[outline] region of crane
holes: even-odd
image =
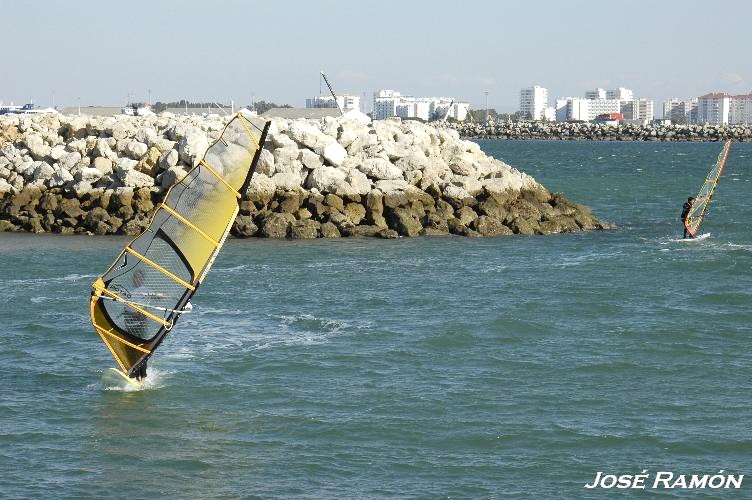
[[[333,90],[326,76],[322,70],[320,73],[324,80],[334,100],[341,115],[344,116],[344,113],[342,108],[340,105],[336,95]]]

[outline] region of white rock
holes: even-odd
[[[185,170],[178,166],[171,166],[161,174],[160,183],[161,187],[166,189],[170,187],[180,181],[187,173]]]
[[[61,168],[70,171],[74,169],[77,164],[81,161],[82,155],[78,152],[70,152],[61,157],[58,163]]]
[[[302,120],[293,122],[288,129],[287,134],[298,143],[308,147],[317,153],[322,154],[326,146],[336,141],[334,138],[325,134],[316,126],[308,122]]]
[[[254,174],[252,177],[247,191],[250,197],[254,195],[263,198],[270,198],[274,195],[276,188],[274,183],[271,178],[263,174]]]
[[[463,200],[471,197],[469,193],[462,187],[451,184],[449,184],[444,187],[443,192],[444,196],[450,199],[459,200]]]
[[[273,151],[274,164],[281,166],[288,164],[298,159],[300,152],[297,146],[288,146],[277,148]]]
[[[338,139],[339,144],[343,146],[344,148],[348,148],[359,136],[359,132],[349,127],[343,129],[343,130]]]
[[[269,176],[272,176],[275,172],[275,159],[273,154],[265,147],[260,153],[258,162],[256,168],[256,172]]]
[[[299,159],[303,165],[307,168],[311,170],[321,167],[323,164],[321,157],[316,153],[308,149],[302,149],[300,153]]]
[[[82,138],[83,139],[77,139],[67,142],[66,148],[68,151],[77,152],[81,154],[81,155],[85,155],[87,150],[87,144],[86,140]]]
[[[109,130],[111,136],[117,140],[121,140],[133,135],[134,129],[132,125],[123,119],[122,119],[115,122]]]
[[[382,158],[369,158],[364,160],[361,164],[357,166],[358,170],[370,177],[377,180],[398,179],[403,179],[403,174],[401,170],[387,160]]]
[[[101,171],[96,168],[88,167],[80,169],[74,176],[75,181],[85,181],[91,184],[93,184],[100,179],[104,175]]]
[[[35,166],[33,174],[33,181],[45,181],[51,178],[55,171],[51,166],[46,163],[42,162],[35,162]]]
[[[49,145],[45,144],[41,136],[35,132],[28,132],[24,134],[24,142],[28,148],[31,155],[35,160],[42,160],[51,153],[51,148]]]
[[[145,143],[134,140],[130,140],[125,149],[125,153],[131,158],[136,160],[140,160],[148,151],[148,147]]]
[[[52,147],[49,155],[50,157],[53,161],[57,161],[61,159],[66,153],[65,146],[61,144],[59,144],[53,147]]]
[[[98,138],[92,151],[94,155],[102,157],[108,157],[108,154],[112,152],[110,145],[109,138]]]
[[[336,142],[332,142],[324,147],[321,153],[324,158],[331,164],[335,166],[340,166],[344,160],[347,156],[347,151],[340,144]]]
[[[172,149],[161,155],[159,162],[159,168],[163,170],[168,170],[171,168],[176,166],[179,160],[179,155],[178,150]]]
[[[126,172],[130,170],[134,170],[137,165],[138,165],[138,161],[127,158],[120,157],[115,167],[116,174],[117,173],[119,177],[121,172]]]
[[[453,184],[462,188],[472,196],[479,194],[483,189],[483,183],[477,179],[471,176],[455,176],[452,182]]]
[[[153,187],[155,179],[152,177],[136,170],[122,170],[118,172],[118,177],[123,185],[127,187]]]
[[[356,169],[352,169],[348,174],[346,180],[352,187],[355,192],[360,195],[365,195],[369,193],[372,187],[372,183],[365,174]]]
[[[80,197],[93,190],[93,188],[91,184],[85,181],[81,181],[74,184],[71,189],[75,194],[76,196]]]
[[[268,137],[271,146],[278,148],[292,146],[297,148],[297,144],[294,140],[284,133],[281,132],[277,133],[272,133],[270,130]]]
[[[306,182],[306,188],[315,188],[322,192],[334,193],[339,185],[345,181],[346,175],[343,171],[336,168],[325,165],[312,171],[308,176]]]
[[[389,180],[380,180],[375,183],[375,187],[380,190],[385,194],[391,193],[397,191],[405,191],[410,190],[411,186],[403,179],[393,179]]]
[[[52,175],[48,183],[48,187],[59,187],[64,185],[74,180],[74,178],[68,170],[60,169],[58,168]]]
[[[12,185],[8,183],[5,179],[0,179],[0,195],[4,195],[6,193],[13,193],[15,190]]]
[[[275,187],[283,189],[287,191],[295,190],[301,187],[301,177],[293,173],[275,173],[271,179],[275,186]]]
[[[181,139],[179,143],[179,152],[180,158],[186,165],[195,166],[204,155],[209,146],[209,142],[206,134],[198,132],[191,132]]]

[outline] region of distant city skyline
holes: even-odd
[[[752,67],[745,62],[751,39],[748,29],[731,29],[732,19],[748,19],[752,13],[752,3],[739,0],[722,0],[711,5],[697,1],[632,2],[628,13],[644,15],[645,22],[629,22],[629,15],[613,16],[612,8],[591,0],[571,2],[542,1],[535,4],[433,1],[356,3],[334,0],[311,2],[278,1],[264,4],[237,0],[218,0],[210,5],[196,0],[116,3],[83,0],[71,3],[0,0],[7,46],[0,71],[0,101],[21,104],[33,99],[41,107],[56,106],[123,105],[127,99],[152,102],[182,100],[247,104],[253,99],[300,106],[319,93],[319,71],[324,70],[337,92],[364,96],[367,110],[376,90],[393,89],[412,96],[447,96],[469,102],[472,109],[485,109],[487,91],[490,107],[504,113],[519,110],[519,88],[539,85],[548,89],[550,99],[580,95],[594,88],[628,87],[638,96],[660,102],[673,98],[686,99],[714,92],[741,94],[752,92]]]

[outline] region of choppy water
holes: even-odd
[[[748,474],[752,453],[750,401],[752,264],[751,144],[735,144],[704,230],[713,235],[702,242],[678,243],[680,203],[698,188],[721,145],[671,143],[487,142],[482,147],[619,225],[615,232],[492,239],[437,238],[295,242],[259,240],[229,241],[194,301],[195,308],[153,358],[150,388],[137,392],[106,391],[99,382],[102,370],[114,362],[88,324],[88,285],[109,265],[126,240],[113,237],[71,237],[0,234],[0,496],[7,497],[353,497],[599,497],[606,494],[582,489],[600,471],[635,475],[644,469],[706,474],[719,471]]]

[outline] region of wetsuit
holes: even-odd
[[[686,220],[692,207],[691,203],[687,201],[683,205],[683,210],[681,214],[681,219],[683,227],[684,232],[683,234],[683,238],[692,237],[692,235],[688,233],[685,223]]]
[[[134,379],[141,381],[146,378],[147,366],[147,361],[144,361],[141,365],[136,368],[132,375],[132,378],[136,378]]]

